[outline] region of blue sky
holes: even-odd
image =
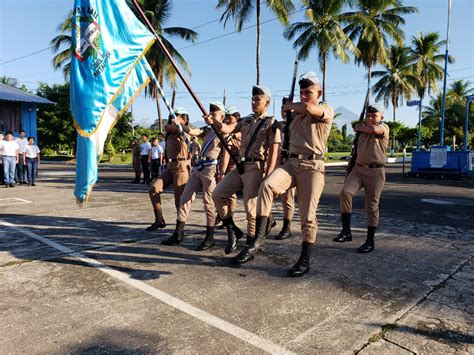
[[[195,29],[200,34],[195,46],[175,40],[174,44],[182,53],[192,68],[191,84],[206,107],[209,102],[222,99],[224,88],[227,93],[227,103],[236,106],[245,114],[250,112],[250,89],[256,79],[255,58],[256,32],[255,28],[203,43],[198,43],[234,31],[233,23],[229,23],[225,29],[218,20]],[[73,2],[64,0],[0,0],[0,74],[17,78],[20,83],[33,90],[37,88],[37,82],[63,83],[62,72],[53,70],[51,64],[53,53],[49,50],[7,63],[3,63],[49,47],[49,40],[57,34],[56,28],[72,7]],[[290,43],[282,37],[283,28],[277,20],[262,24],[262,83],[273,91],[278,113],[281,97],[288,94],[295,54]],[[456,62],[449,66],[449,78],[464,78],[474,83],[474,0],[452,0],[450,53],[456,58]],[[356,113],[360,111],[366,88],[365,68],[355,66],[351,60],[347,65],[331,58],[328,64],[327,79],[327,101],[335,107],[343,106]],[[407,16],[404,28],[407,41],[418,31],[426,32],[437,31],[445,39],[447,22],[447,0],[405,0],[404,5],[418,7],[420,13]],[[219,14],[215,9],[216,0],[174,0],[171,16],[166,26],[183,26],[191,28],[219,19]],[[140,95],[134,105],[135,122],[149,125],[157,118],[155,102]],[[200,121],[200,111],[179,82],[177,105],[187,107],[192,114],[191,121]],[[417,123],[417,112],[415,108],[402,107],[397,112],[397,119],[412,127]],[[319,73],[315,52],[306,62],[300,63],[299,73],[314,69]],[[264,10],[262,21],[270,20],[275,17],[270,13]],[[292,21],[301,21],[302,13],[293,15]],[[387,108],[386,117],[392,118],[391,108]]]

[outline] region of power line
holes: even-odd
[[[206,43],[225,37],[238,33],[242,32],[242,31],[257,27],[259,25],[255,24],[245,27],[243,27],[240,32],[237,30],[227,33],[214,37],[186,46],[180,48],[177,50],[181,50],[193,47],[202,44]],[[260,25],[264,25],[264,24],[278,20],[278,17],[274,17],[274,18],[261,22]],[[306,10],[304,9],[296,11],[290,13],[290,15],[304,11]]]
[[[29,57],[34,55],[45,51],[54,47],[55,46],[49,46],[49,47],[33,52],[20,57],[16,58],[0,63],[0,65],[2,65],[19,60]]]

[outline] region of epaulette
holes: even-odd
[[[273,121],[271,128],[272,126],[273,133],[276,133],[277,129],[282,130],[282,126],[279,121],[275,120],[274,119],[274,123]]]
[[[253,118],[252,115],[248,115],[250,116],[247,116],[243,118],[242,119],[243,123],[248,124],[250,124],[251,123]]]

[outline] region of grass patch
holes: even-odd
[[[22,260],[17,260],[11,261],[7,263],[0,265],[0,267],[18,266],[23,264],[26,263],[33,261],[28,259],[24,259]]]
[[[132,154],[117,154],[111,157],[110,157],[105,154],[104,154],[102,158],[101,163],[116,164],[132,164],[132,160],[133,158]]]
[[[397,328],[397,325],[395,324],[389,324],[382,326],[382,327],[381,331],[373,336],[369,339],[369,343],[373,343],[378,341],[384,338],[385,334]]]
[[[75,159],[75,157],[69,156],[58,155],[50,156],[43,156],[42,154],[41,159],[43,161],[74,161]]]

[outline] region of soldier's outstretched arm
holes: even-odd
[[[354,131],[363,133],[380,135],[384,134],[384,130],[382,126],[380,125],[372,125],[361,123],[357,123],[354,128]]]
[[[292,102],[288,102],[283,105],[282,109],[284,112],[289,111],[293,111],[299,114],[309,114],[314,120],[319,121],[325,121],[325,112],[323,108],[319,105],[314,104],[305,102],[298,102],[294,103]]]
[[[233,132],[234,131],[236,127],[238,122],[230,124],[225,124],[221,122],[214,118],[212,118],[212,123],[215,128],[221,133],[225,134],[229,134]]]

